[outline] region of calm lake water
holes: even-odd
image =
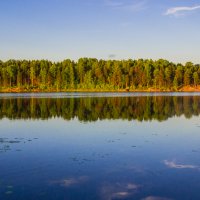
[[[0,94],[0,200],[8,200],[91,200],[108,200],[121,199],[144,200],[200,200],[200,94],[199,93],[92,93],[52,93],[48,94]]]

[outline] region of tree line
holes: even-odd
[[[191,118],[193,116],[199,116],[200,112],[200,96],[143,96],[139,97],[108,97],[94,98],[90,97],[84,98],[0,98],[0,119],[6,118],[13,119],[30,119],[32,120],[41,119],[45,120],[53,118],[62,118],[66,120],[78,119],[80,121],[89,122],[106,119],[113,120],[119,119],[124,120],[128,120],[149,121],[154,120],[163,121],[175,116],[179,117],[183,115],[187,118]]]
[[[197,87],[200,83],[200,65],[195,65],[189,61],[185,65],[181,64],[177,64],[161,59],[154,61],[149,59],[145,60],[144,59],[134,60],[99,60],[91,58],[81,58],[76,62],[68,59],[61,62],[53,62],[46,60],[16,60],[0,61],[0,90],[15,88],[22,91],[30,91],[34,90],[47,91],[57,91],[80,90],[95,90],[102,91],[107,90],[107,91],[124,89],[133,90],[144,90],[151,88],[162,90],[177,90],[185,86],[192,86]]]

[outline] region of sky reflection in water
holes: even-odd
[[[56,103],[48,99],[38,100],[34,103],[30,99],[22,100],[0,99],[0,113],[2,117],[0,125],[0,199],[18,199],[22,200],[29,199],[103,199],[107,200],[116,199],[161,200],[176,200],[200,199],[200,158],[200,121],[198,116],[199,112],[198,95],[196,100],[192,97],[167,98],[156,98],[148,100],[143,98],[123,97],[112,99],[84,98],[72,101],[56,99]],[[145,116],[143,107],[150,103],[152,110]],[[102,114],[101,119],[97,119],[90,109]],[[106,112],[108,102],[113,105]],[[164,112],[163,108],[169,108]],[[108,115],[110,111],[112,115]]]

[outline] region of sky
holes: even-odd
[[[155,60],[161,58],[174,62],[179,62],[183,63],[189,61],[196,63],[200,63],[200,0],[100,0],[0,0],[0,60],[17,59],[46,59],[54,61],[60,61],[68,58],[76,61],[79,57],[89,57],[101,59],[135,59],[142,58]]]

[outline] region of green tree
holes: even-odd
[[[197,72],[194,72],[193,75],[193,81],[195,86],[197,86],[199,83],[199,76]]]

